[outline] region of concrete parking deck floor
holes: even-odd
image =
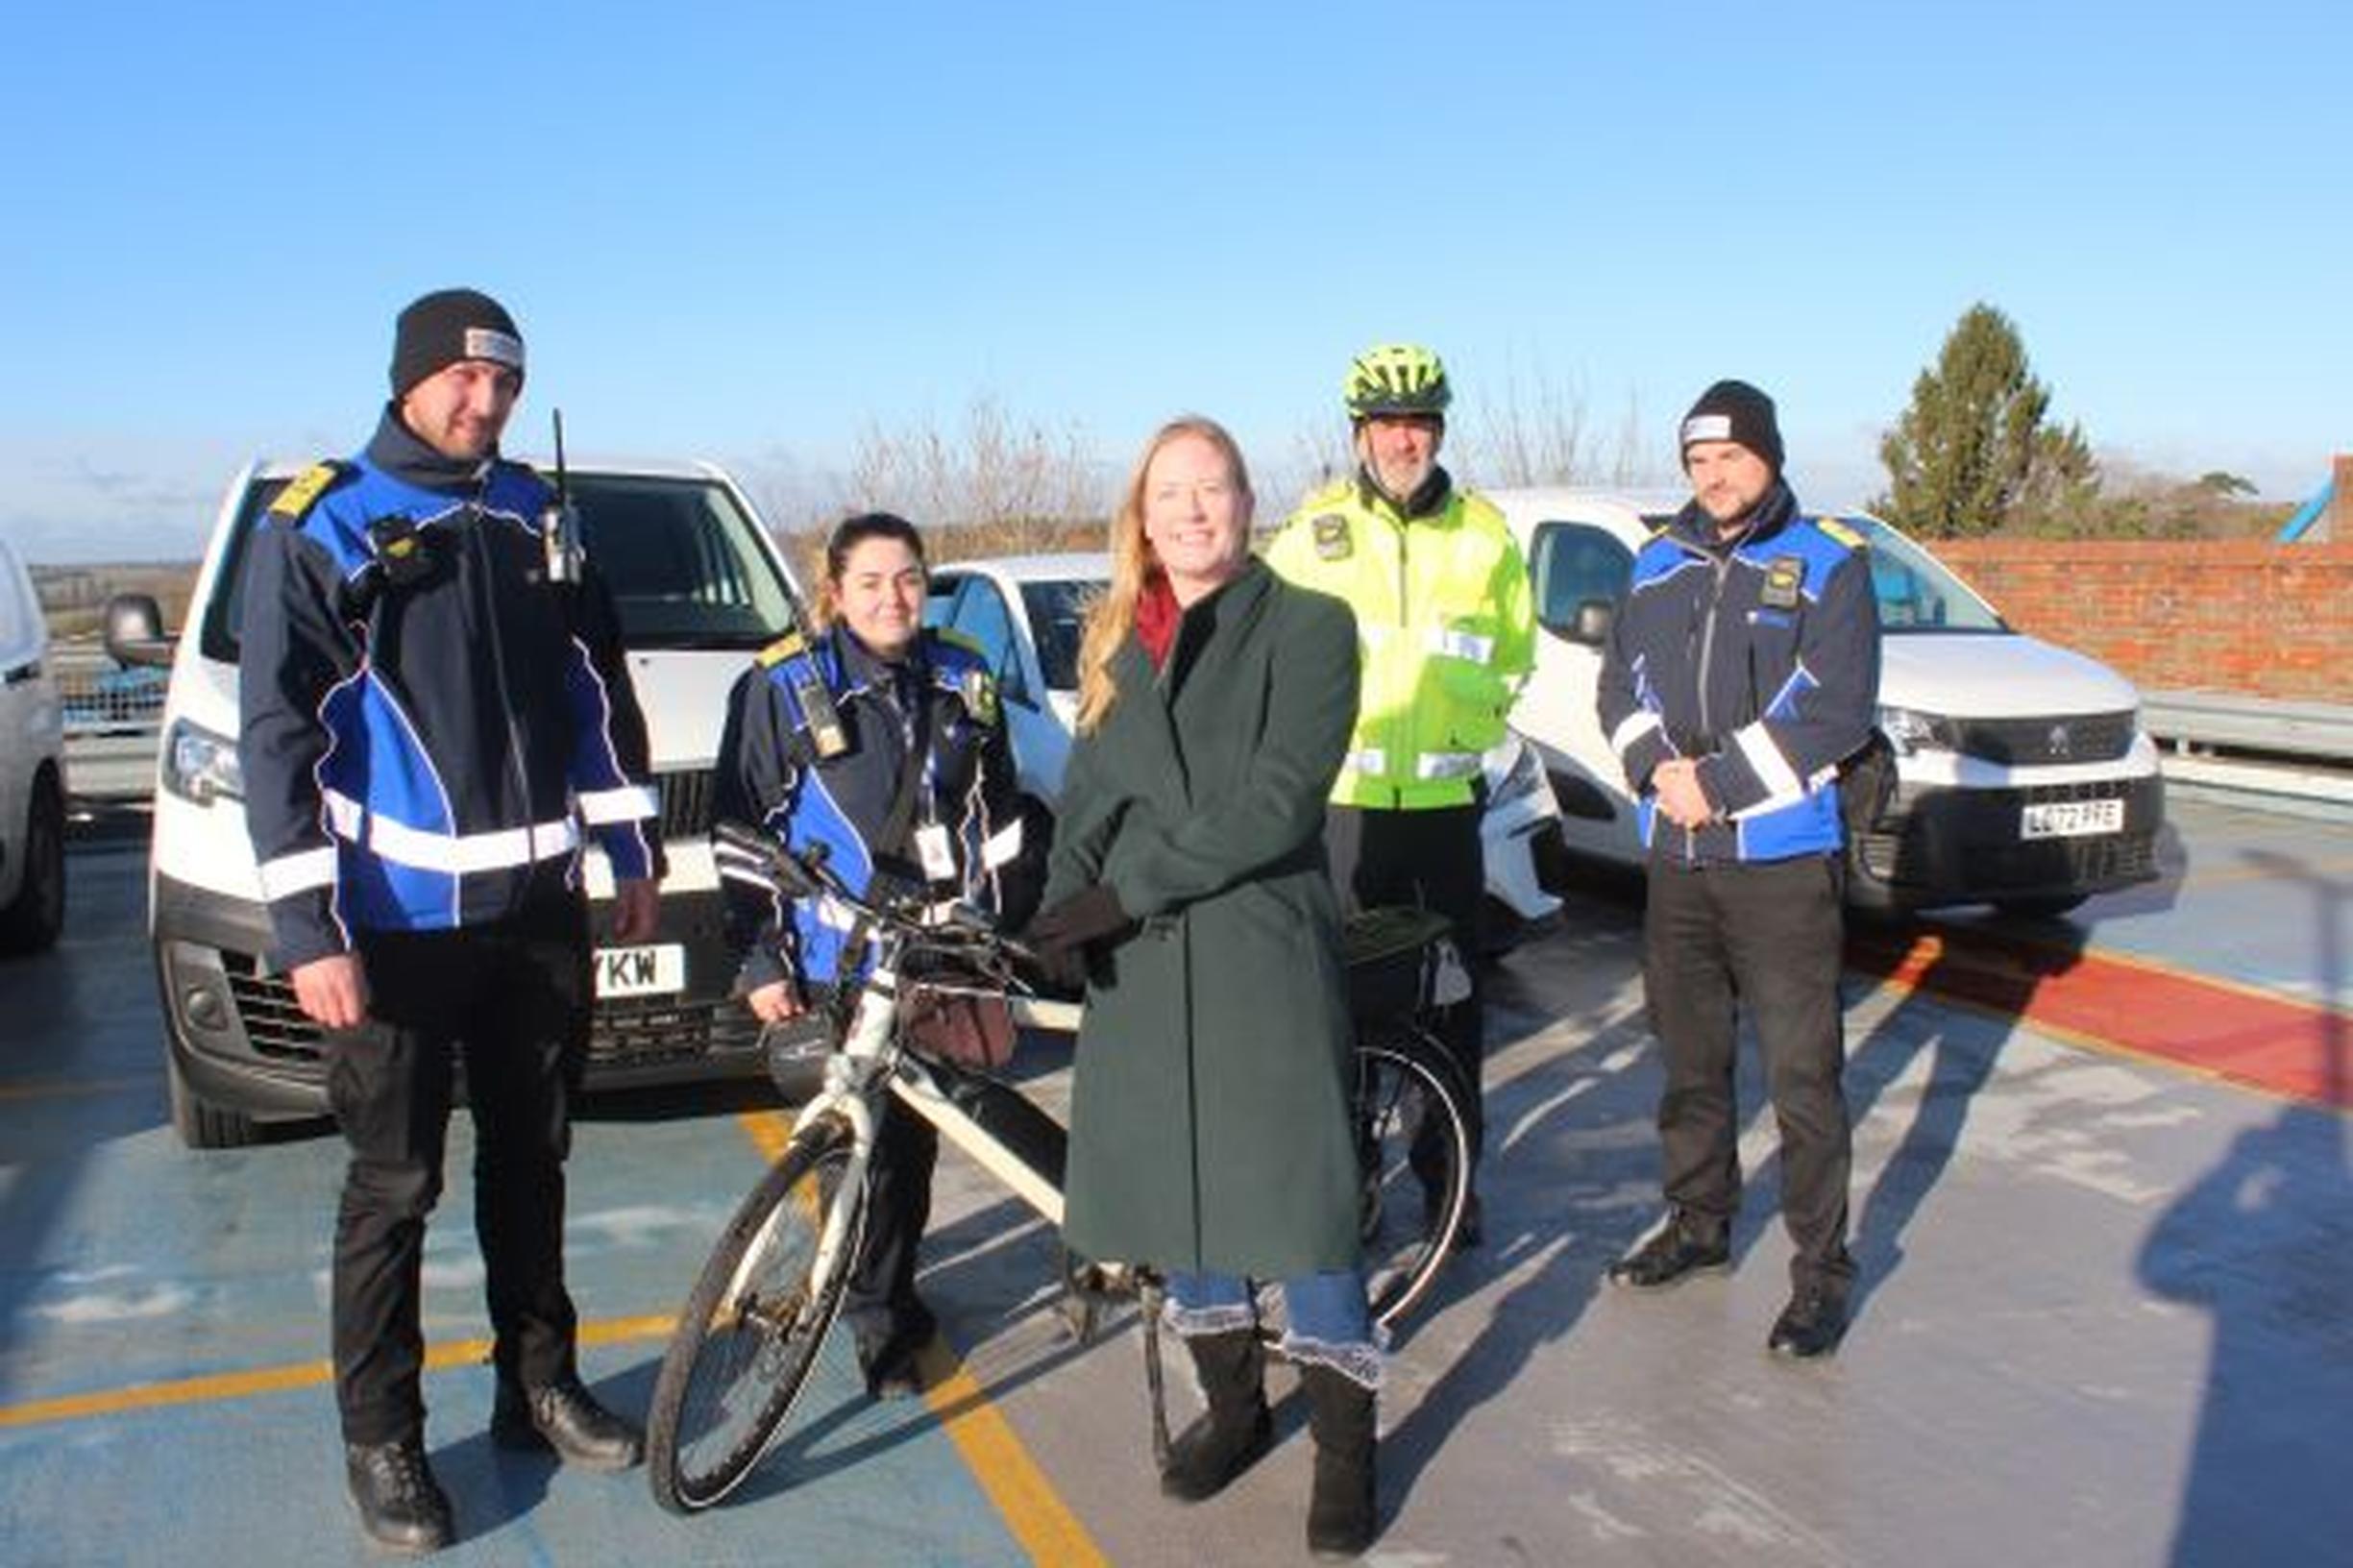
[[[1369,1561],[1391,1563],[1963,1564],[2021,1558],[2078,1564],[2353,1561],[2353,1498],[2342,1458],[2353,1396],[2353,1165],[2346,1116],[2353,826],[2201,805],[2180,809],[2169,880],[2028,935],[1973,917],[1860,938],[1849,1029],[1858,1148],[1852,1219],[1863,1282],[1854,1332],[1830,1363],[1785,1366],[1761,1351],[1785,1284],[1770,1115],[1752,1116],[1743,1145],[1752,1187],[1733,1275],[1639,1298],[1602,1286],[1603,1267],[1655,1216],[1654,1052],[1640,1017],[1635,914],[1620,897],[1579,898],[1565,926],[1506,962],[1493,1006],[1487,1246],[1455,1265],[1441,1304],[1397,1346],[1384,1401],[1384,1535]],[[135,846],[77,853],[70,936],[57,954],[0,967],[0,1562],[372,1561],[349,1520],[323,1363],[325,1243],[340,1153],[332,1138],[293,1136],[233,1154],[188,1154],[165,1125],[153,993],[136,926],[141,870]],[[1219,1500],[1188,1508],[1161,1501],[1150,1477],[1134,1326],[1076,1347],[1051,1311],[1052,1237],[952,1153],[945,1159],[924,1287],[944,1320],[944,1383],[924,1404],[868,1405],[836,1346],[792,1436],[731,1506],[688,1522],[655,1510],[640,1476],[591,1478],[492,1451],[462,1117],[429,1261],[431,1443],[467,1531],[454,1563],[1298,1561],[1309,1452],[1297,1397],[1283,1399],[1279,1449]],[[622,1408],[643,1409],[668,1315],[781,1124],[757,1099],[710,1093],[601,1104],[578,1131],[570,1253],[591,1381]],[[2187,1067],[2151,1059],[2186,1038],[2214,1047]]]

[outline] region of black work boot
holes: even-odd
[[[1787,1305],[1772,1326],[1767,1348],[1774,1354],[1800,1360],[1811,1360],[1832,1353],[1844,1336],[1847,1322],[1845,1291],[1829,1285],[1810,1281],[1797,1285]]]
[[[450,1501],[433,1477],[419,1438],[408,1437],[382,1444],[347,1444],[347,1484],[365,1533],[376,1542],[398,1553],[416,1554],[435,1552],[451,1545],[456,1538]]]
[[[1677,1284],[1694,1274],[1722,1272],[1729,1268],[1728,1237],[1721,1229],[1709,1237],[1686,1212],[1677,1211],[1667,1224],[1637,1248],[1608,1266],[1607,1278],[1613,1284],[1649,1291]]]
[[[1254,1327],[1187,1337],[1209,1409],[1174,1440],[1161,1477],[1163,1494],[1188,1502],[1207,1500],[1265,1453],[1272,1436],[1271,1414],[1263,1394],[1264,1354]]]
[[[601,1407],[576,1377],[568,1376],[530,1389],[501,1378],[490,1429],[495,1444],[511,1450],[552,1451],[563,1462],[597,1471],[623,1471],[636,1464],[642,1456],[642,1438],[634,1426]]]
[[[1315,1448],[1312,1489],[1307,1523],[1307,1545],[1318,1557],[1350,1557],[1361,1555],[1377,1534],[1376,1464],[1376,1404],[1374,1392],[1331,1367],[1311,1364],[1302,1368],[1302,1385],[1310,1400],[1310,1423]]]

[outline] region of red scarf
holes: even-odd
[[[1149,577],[1137,601],[1134,624],[1135,632],[1156,670],[1164,669],[1182,619],[1182,612],[1164,574],[1156,573]]]

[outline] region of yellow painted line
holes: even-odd
[[[150,1073],[138,1076],[79,1080],[29,1081],[0,1084],[0,1103],[76,1097],[90,1097],[154,1089],[159,1081],[160,1074]]]
[[[1018,1543],[1035,1562],[1057,1565],[1108,1565],[1109,1559],[1051,1485],[1006,1421],[942,1336],[935,1335],[919,1355],[927,1404]]]
[[[1108,1564],[1107,1557],[1051,1483],[944,1336],[937,1335],[919,1353],[926,1404],[1011,1532],[1034,1562],[1077,1568]],[[771,1112],[744,1113],[737,1120],[767,1162],[779,1158],[790,1138],[793,1124],[784,1113]]]
[[[792,1118],[784,1113],[776,1111],[744,1112],[737,1119],[766,1162],[772,1164],[780,1158],[790,1139],[793,1128]]]
[[[331,1384],[332,1363],[323,1360],[142,1384],[0,1407],[0,1428],[19,1427],[136,1410],[241,1398]],[[672,1316],[659,1314],[581,1323],[577,1337],[583,1346],[668,1338],[675,1320]],[[493,1343],[485,1337],[429,1345],[425,1364],[429,1372],[482,1364],[490,1359]]]

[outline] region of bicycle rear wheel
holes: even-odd
[[[1459,1077],[1440,1042],[1414,1027],[1359,1041],[1353,1112],[1362,1179],[1360,1218],[1368,1298],[1373,1318],[1385,1328],[1393,1326],[1426,1298],[1463,1221],[1470,1185],[1471,1146]]]
[[[837,1313],[857,1250],[865,1219],[866,1186],[845,1181],[855,1145],[848,1124],[831,1116],[797,1132],[782,1156],[738,1210],[705,1264],[678,1319],[655,1383],[648,1427],[649,1470],[654,1497],[670,1512],[692,1513],[720,1502],[748,1475],[791,1411]],[[818,1248],[830,1213],[845,1206],[844,1246],[820,1276]]]

